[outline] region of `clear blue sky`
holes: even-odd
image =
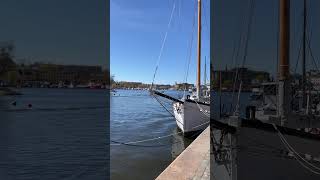
[[[1,24],[0,33],[0,41],[4,41],[13,40],[15,44],[16,48],[15,54],[17,58],[27,58],[29,62],[38,61],[66,64],[74,64],[97,65],[107,66],[107,43],[106,38],[107,32],[107,28],[106,24],[107,20],[107,1],[101,0],[78,0],[74,1],[68,0],[29,0],[25,1],[11,0],[0,0],[0,20]]]
[[[110,63],[111,73],[115,75],[115,79],[119,81],[137,81],[147,83],[151,83],[164,36],[165,35],[174,1],[177,5],[173,16],[171,27],[169,30],[166,43],[163,52],[158,72],[154,83],[163,84],[173,84],[176,82],[184,82],[184,78],[188,59],[189,45],[192,35],[193,16],[195,11],[196,0],[111,0],[111,7],[110,24],[111,35]],[[205,55],[207,58],[207,75],[209,79],[209,48],[210,42],[209,38],[210,16],[210,0],[202,0],[204,9],[202,15],[203,19],[202,40],[202,63],[204,68],[204,63]],[[188,78],[188,82],[195,83],[196,77],[196,42],[197,38],[195,29],[193,45],[191,64]]]

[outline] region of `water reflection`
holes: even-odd
[[[171,150],[172,160],[173,160],[179,156],[192,142],[199,134],[200,133],[196,133],[188,137],[184,137],[181,131],[178,127],[177,127],[173,129],[172,134],[176,134],[172,136],[172,146]]]

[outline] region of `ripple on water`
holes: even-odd
[[[165,110],[161,106],[153,97],[149,96],[148,91],[136,91],[120,90],[116,93],[127,96],[122,98],[111,97],[111,139],[123,142],[142,140],[166,135],[176,133],[176,124],[174,118]],[[111,146],[111,178],[123,180],[128,179],[153,179],[159,175],[171,162],[173,157],[172,152],[181,152],[181,150],[174,149],[177,147],[186,148],[183,136],[182,141],[183,146],[173,146],[173,142],[175,142],[182,137],[169,137],[141,144],[146,145],[153,145],[158,147],[138,147],[119,145],[121,146]],[[169,92],[177,97],[181,92]],[[172,109],[171,104],[167,104],[168,110]],[[140,97],[136,96],[141,93]],[[165,100],[161,98],[163,103]]]

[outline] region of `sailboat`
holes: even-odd
[[[242,118],[238,114],[234,114],[218,118],[211,118],[211,170],[217,179],[230,180],[251,180],[288,179],[292,180],[305,179],[315,180],[320,178],[320,135],[314,129],[317,120],[305,113],[299,113],[292,110],[291,105],[290,93],[289,53],[289,32],[290,0],[279,0],[280,30],[280,44],[279,48],[280,52],[279,75],[278,82],[273,84],[265,84],[265,86],[275,87],[279,90],[276,96],[276,112],[267,114],[269,110],[265,109],[263,113],[267,118],[261,120],[261,116],[257,116],[254,106],[247,106],[246,117]]]
[[[187,95],[179,99],[172,97],[157,91],[153,90],[153,94],[156,95],[161,96],[168,99],[173,101],[173,112],[177,125],[184,135],[194,134],[196,132],[204,130],[209,125],[210,119],[210,96],[207,88],[202,88],[201,83],[201,9],[202,5],[201,4],[201,0],[198,0],[198,31],[197,36],[198,34],[197,51],[197,74],[196,91],[191,94],[191,96]]]
[[[320,127],[320,108],[319,110],[320,102],[312,102],[311,99],[318,96],[318,94],[307,93],[306,88],[307,81],[306,80],[306,31],[307,17],[306,0],[304,0],[303,38],[302,59],[302,74],[301,83],[298,88],[294,87],[298,85],[296,85],[292,82],[289,71],[289,68],[283,68],[285,67],[289,67],[289,60],[288,55],[281,51],[283,56],[288,56],[287,58],[282,58],[280,62],[279,68],[280,72],[280,77],[278,82],[267,83],[263,83],[260,88],[262,93],[261,105],[254,109],[248,108],[248,111],[252,111],[255,119],[258,119],[264,122],[273,123],[280,125],[294,128],[295,127],[307,128],[310,127]],[[289,51],[288,46],[286,51]],[[279,90],[277,93],[277,88]]]

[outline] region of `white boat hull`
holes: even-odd
[[[186,102],[182,103],[177,102],[173,104],[173,110],[177,125],[182,131],[183,133],[187,133],[197,131],[203,130],[209,125],[210,117],[210,105],[197,104],[197,103],[185,101]]]

